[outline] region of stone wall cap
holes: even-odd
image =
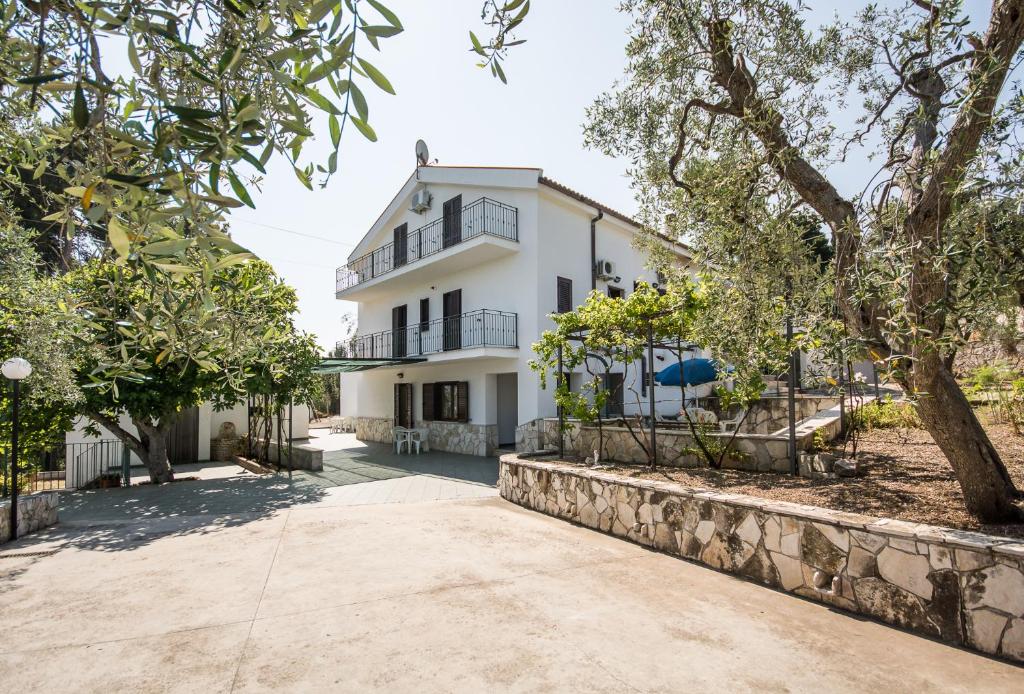
[[[664,492],[746,508],[754,508],[766,513],[777,513],[850,529],[866,531],[892,537],[913,539],[925,542],[948,544],[978,551],[989,551],[1016,558],[1024,557],[1024,542],[1011,538],[964,530],[865,515],[819,507],[701,488],[689,487],[670,482],[636,479],[613,473],[575,466],[564,463],[524,460],[516,453],[501,455],[500,463],[539,470],[552,471],[587,479],[595,479],[604,483],[626,484],[634,487]]]

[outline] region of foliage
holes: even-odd
[[[982,365],[973,370],[965,380],[968,393],[974,402],[980,402],[987,410],[991,421],[995,423],[1009,423],[1019,435],[1024,424],[1024,378],[1004,360],[991,363]]]
[[[63,433],[69,426],[81,397],[73,376],[77,350],[73,338],[73,326],[67,325],[61,306],[61,288],[56,281],[36,274],[40,260],[32,244],[33,236],[16,223],[9,208],[0,201],[0,301],[0,363],[12,357],[28,358],[33,367],[33,374],[22,383],[19,450],[26,454],[45,449],[56,440],[62,440]],[[10,418],[12,407],[10,384],[4,378],[0,395],[0,456],[10,453]]]
[[[599,455],[603,455],[603,412],[609,396],[601,377],[619,366],[627,383],[630,371],[647,353],[649,336],[659,351],[671,350],[681,360],[684,347],[690,347],[699,331],[698,324],[702,309],[701,296],[693,284],[681,278],[670,283],[666,293],[660,294],[644,282],[626,298],[611,298],[600,292],[591,292],[584,304],[569,312],[551,315],[556,327],[545,332],[532,347],[537,357],[529,364],[540,376],[542,387],[546,387],[548,372],[556,373],[555,401],[567,416],[589,423],[596,421],[599,428]],[[745,407],[758,398],[763,387],[759,372],[743,371],[728,374],[737,383],[732,391],[721,390],[725,409],[735,406]],[[638,415],[633,422],[626,416],[621,421],[651,461],[654,453]],[[591,376],[580,391],[574,393],[558,371],[558,353],[562,359],[562,374],[582,367]],[[722,455],[713,456],[709,450],[702,449],[711,465],[720,466]],[[633,389],[638,411],[642,408],[641,396]]]
[[[517,39],[513,32],[525,19],[530,9],[530,0],[511,0],[504,2],[497,0],[484,0],[481,12],[481,18],[491,30],[493,36],[487,44],[482,43],[473,31],[469,32],[471,50],[482,59],[477,67],[490,69],[492,76],[499,79],[504,83],[508,82],[501,64],[510,48],[525,43],[525,39]]]
[[[269,265],[260,261],[223,264],[205,280],[189,273],[169,276],[149,272],[143,263],[112,264],[93,261],[65,276],[74,310],[85,325],[85,340],[94,346],[89,359],[77,372],[85,399],[83,411],[116,434],[147,462],[154,479],[167,469],[166,453],[160,448],[176,413],[206,401],[223,408],[232,405],[249,393],[264,393],[279,399],[307,400],[319,394],[319,382],[312,370],[319,362],[318,349],[312,337],[296,331],[291,319],[297,305],[294,291],[278,279]],[[128,414],[140,432],[138,437],[120,428],[116,420],[121,411]],[[223,252],[210,266],[237,256]]]
[[[643,219],[655,230],[669,214],[673,229],[690,232],[698,249],[736,248],[770,232],[772,221],[809,208],[829,226],[834,248],[830,300],[817,303],[805,326],[828,328],[822,340],[839,344],[843,353],[866,352],[918,400],[921,417],[955,469],[969,510],[988,520],[1021,516],[1010,477],[952,378],[948,364],[965,335],[951,326],[970,325],[987,289],[984,282],[966,281],[964,253],[997,253],[994,234],[968,234],[980,208],[994,208],[1002,198],[1015,208],[1020,192],[1019,138],[1024,98],[1006,84],[1024,39],[1020,0],[995,0],[983,35],[972,33],[964,5],[957,0],[907,1],[888,8],[868,3],[852,17],[815,29],[807,23],[805,4],[788,0],[627,0],[621,7],[633,17],[625,78],[589,109],[586,142],[612,155],[628,156]],[[840,193],[834,164],[857,150],[877,159],[870,180],[841,182],[843,190],[862,190],[852,199]],[[858,126],[844,133],[831,119],[838,110],[855,114]],[[1024,275],[1024,263],[1009,262],[1007,284]]]
[[[908,428],[923,428],[922,423],[912,403],[906,400],[896,401],[889,398],[879,400],[873,400],[851,411],[850,423],[852,427],[864,431],[869,431],[873,429]]]

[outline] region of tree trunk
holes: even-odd
[[[141,443],[140,450],[136,451],[149,471],[151,482],[155,484],[173,482],[173,470],[170,464],[167,452],[167,437],[169,426],[162,424],[155,426],[143,421],[132,419],[138,430]]]
[[[951,465],[961,487],[967,509],[982,521],[990,523],[1020,521],[1024,516],[1024,510],[1017,502],[1020,497],[999,456],[950,370],[944,366],[939,356],[933,352],[922,356],[914,364],[912,385],[921,395],[917,403],[917,409],[923,423]]]

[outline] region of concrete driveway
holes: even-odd
[[[336,490],[423,476],[414,471],[401,477],[337,486],[304,478],[236,490],[194,488],[192,500],[176,498],[198,482],[148,490],[141,502],[107,496],[115,510],[104,514],[102,500],[78,504],[74,521],[0,549],[0,677],[5,691],[78,692],[359,691],[789,691],[1021,691],[1024,669],[852,617],[520,508],[493,496],[434,500],[409,499],[400,503],[355,503]],[[437,477],[457,485],[477,485],[462,478]],[[141,520],[128,518],[132,508],[148,513]]]

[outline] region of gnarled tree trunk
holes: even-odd
[[[151,482],[156,484],[173,482],[173,470],[168,459],[167,437],[169,426],[162,423],[155,426],[143,421],[132,419],[139,432],[140,446],[135,450],[149,471]]]
[[[921,394],[916,403],[921,420],[951,465],[960,484],[968,511],[984,522],[1003,522],[1024,518],[1024,511],[1019,504],[1020,494],[1015,488],[1002,461],[960,387],[939,356],[933,352],[922,356],[915,362],[911,381],[903,385]]]

